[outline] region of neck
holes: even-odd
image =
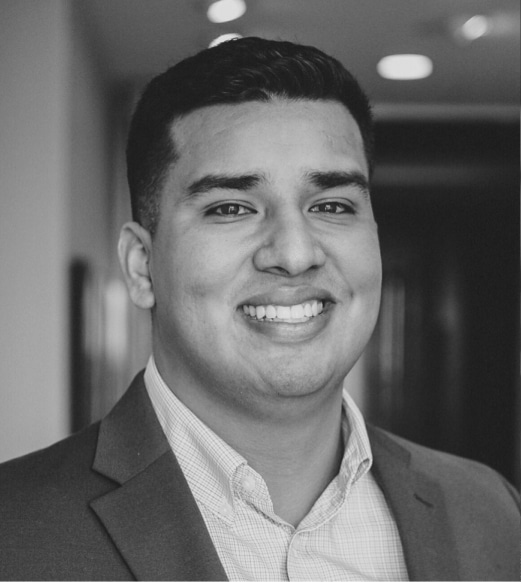
[[[232,435],[229,444],[247,459],[249,463],[265,480],[273,503],[275,513],[289,523],[296,527],[309,512],[318,498],[338,473],[343,453],[343,443],[341,431],[341,404],[336,410],[323,419],[317,415],[306,423],[299,426],[256,427],[252,429],[250,424],[247,436]]]
[[[344,449],[341,429],[342,411],[342,391],[340,386],[325,401],[306,403],[300,397],[295,402],[280,404],[277,417],[266,415],[261,418],[231,413],[228,407],[199,407],[192,411],[226,442],[246,459],[251,467],[261,475],[266,482],[276,515],[296,527],[309,512],[315,502],[338,472]]]

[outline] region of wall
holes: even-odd
[[[108,215],[107,140],[104,127],[105,98],[92,51],[75,22],[72,3],[65,0],[3,0],[0,6],[0,193],[0,267],[0,348],[2,368],[0,419],[0,461],[43,447],[67,435],[69,430],[68,264],[73,255],[82,254],[96,263],[108,263],[107,231]]]
[[[109,123],[109,109],[110,95],[104,79],[104,73],[94,48],[95,39],[91,39],[84,25],[81,13],[68,13],[71,44],[68,87],[69,91],[68,134],[67,138],[69,150],[68,164],[69,168],[68,229],[68,250],[70,256],[87,258],[95,270],[106,273],[114,263],[115,253],[111,247],[111,210],[112,202],[110,194],[111,168],[111,150],[110,137],[112,133]]]

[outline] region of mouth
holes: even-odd
[[[292,305],[275,305],[271,304],[261,305],[244,304],[240,308],[248,319],[260,322],[269,323],[275,323],[296,324],[305,323],[316,318],[325,312],[331,303],[330,301],[319,299],[315,299]]]

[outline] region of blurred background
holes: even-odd
[[[0,290],[0,336],[2,380],[0,391],[0,461],[46,446],[106,413],[146,361],[150,349],[148,316],[129,305],[117,264],[116,244],[120,227],[130,216],[123,155],[129,116],[144,82],[180,59],[201,50],[223,34],[253,35],[314,45],[337,57],[356,75],[374,103],[377,126],[377,166],[373,183],[374,208],[380,231],[384,268],[383,298],[379,323],[368,350],[347,379],[348,386],[369,420],[417,442],[486,462],[519,485],[520,426],[519,369],[519,2],[515,0],[363,0],[235,0],[224,14],[208,0],[2,0],[0,7]],[[421,57],[401,65],[383,57],[414,54]]]

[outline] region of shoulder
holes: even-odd
[[[450,577],[438,579],[491,580],[519,579],[519,539],[520,525],[519,496],[512,486],[497,472],[480,463],[422,446],[373,427],[368,427],[374,457],[373,472],[394,514],[401,533],[408,545],[410,558],[417,553],[423,556],[423,548],[428,547],[434,556],[431,566],[435,568],[438,561],[442,569],[452,562]]]
[[[96,448],[99,426],[96,424],[49,447],[9,461],[0,465],[0,512],[2,516],[3,524],[0,528],[0,533],[7,530],[10,518],[16,521],[20,518],[41,522],[55,523],[60,519],[68,519],[81,505],[81,500],[92,498],[96,493],[105,491],[111,487],[106,479],[91,470]]]
[[[90,468],[94,456],[99,425],[95,424],[84,430],[48,447],[0,464],[0,498],[15,492],[19,488],[27,489],[36,488],[41,489],[51,485],[54,487],[67,484],[78,474]]]
[[[465,505],[471,503],[482,504],[485,499],[492,500],[506,510],[513,510],[517,512],[519,508],[519,494],[509,482],[497,472],[489,467],[479,462],[423,446],[378,428],[368,426],[374,456],[388,456],[392,458],[400,457],[414,473],[422,476],[438,484],[444,492],[448,500]]]
[[[98,437],[99,425],[93,425],[85,430],[47,448],[0,464],[0,579],[93,579],[102,574],[104,568],[113,573],[114,580],[118,575],[119,559],[106,540],[106,533],[90,508],[90,501],[114,489],[115,483],[91,470]]]

